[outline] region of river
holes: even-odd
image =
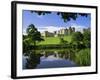
[[[74,67],[78,65],[74,62],[74,55],[75,53],[71,50],[66,49],[54,50],[50,49],[52,50],[36,50],[30,51],[26,54],[23,55],[23,69],[33,69],[48,68],[52,68],[67,67]]]

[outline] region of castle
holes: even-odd
[[[55,31],[52,33],[48,31],[44,31],[43,33],[40,34],[44,37],[56,37],[60,36],[69,35],[73,33],[74,31],[75,33],[75,28],[74,27],[70,27],[67,29],[68,28],[64,29],[61,29],[57,31]]]

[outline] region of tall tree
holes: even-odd
[[[72,41],[77,42],[79,42],[83,40],[83,34],[80,32],[76,32],[74,33],[73,33],[72,37]]]
[[[27,31],[28,36],[32,41],[34,43],[34,47],[36,45],[36,41],[42,41],[43,40],[40,33],[35,27],[33,24],[30,24],[28,27],[26,33]]]
[[[83,44],[83,34],[80,32],[75,32],[74,34],[73,32],[72,38],[72,42],[74,45],[75,46],[77,47],[75,48],[82,48],[83,47],[82,42]]]
[[[84,31],[83,36],[84,36],[83,41],[85,45],[85,46],[89,48],[91,45],[91,32],[89,30],[85,30],[87,31]]]

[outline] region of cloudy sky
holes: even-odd
[[[79,17],[75,20],[71,20],[67,22],[64,22],[62,18],[61,17],[61,16],[56,15],[56,12],[52,12],[51,14],[41,15],[40,16],[36,13],[33,12],[32,14],[29,10],[23,10],[22,18],[23,20],[22,19],[23,27],[23,34],[26,34],[26,30],[27,28],[30,24],[34,24],[35,26],[38,30],[38,31],[43,32],[43,31],[47,31],[51,32],[59,30],[63,28],[64,29],[70,27],[70,26],[75,27],[76,31],[79,30],[84,29],[82,28],[87,28],[91,26],[91,16],[90,15],[87,17],[77,16]]]

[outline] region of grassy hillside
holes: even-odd
[[[71,35],[63,37],[65,41],[71,42],[71,40],[72,36]]]
[[[59,44],[60,42],[60,38],[58,37],[46,37],[45,36],[44,41],[39,42],[38,45],[42,45],[53,44]],[[71,40],[71,36],[65,36],[62,38],[66,41],[70,42]]]

